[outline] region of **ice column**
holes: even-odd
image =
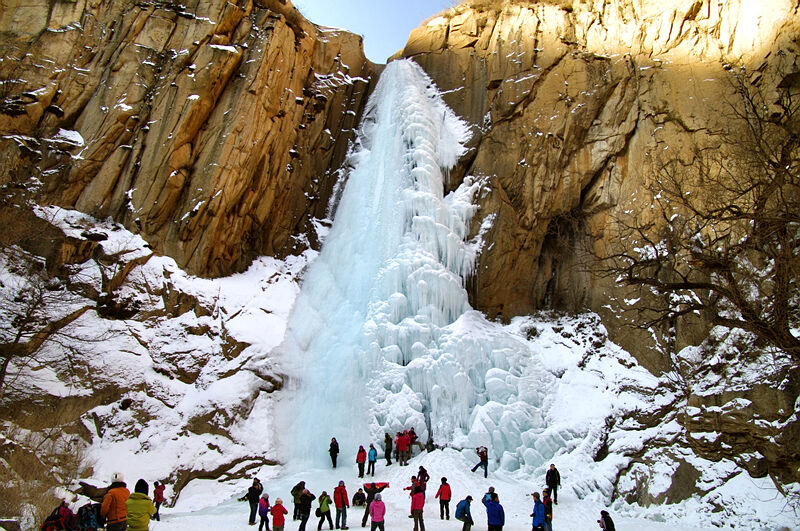
[[[418,65],[408,59],[389,63],[368,103],[355,148],[349,157],[349,174],[328,236],[320,254],[307,271],[287,331],[283,349],[285,367],[291,378],[279,425],[286,426],[287,459],[325,461],[329,438],[336,436],[346,460],[351,461],[358,444],[382,441],[383,433],[413,426],[424,442],[430,436],[439,444],[472,444],[493,437],[510,438],[496,442],[500,449],[517,447],[536,414],[525,407],[538,402],[536,396],[516,405],[513,430],[505,435],[499,427],[481,429],[482,410],[497,397],[507,403],[520,394],[518,388],[508,389],[509,352],[524,350],[512,338],[491,338],[493,328],[470,308],[464,284],[475,263],[475,250],[465,242],[469,222],[476,209],[472,201],[477,187],[469,178],[454,192],[443,197],[443,179],[462,153],[469,128],[445,106],[435,86]]]

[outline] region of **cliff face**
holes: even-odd
[[[744,65],[759,75],[761,87],[775,87],[796,68],[798,19],[796,2],[696,1],[637,2],[614,0],[608,1],[512,2],[466,2],[437,16],[412,32],[400,55],[416,59],[434,79],[454,111],[474,124],[473,151],[460,172],[489,177],[490,192],[483,197],[475,231],[489,215],[494,220],[485,238],[493,246],[481,255],[473,295],[474,304],[489,315],[513,316],[548,307],[600,310],[608,298],[603,285],[580,271],[581,238],[601,243],[606,216],[626,207],[647,182],[654,153],[668,149],[680,152],[695,146],[712,144],[721,119],[731,114],[724,102],[732,100],[726,64]]]
[[[140,234],[158,251],[173,257],[188,270],[201,275],[227,274],[245,267],[255,255],[281,255],[293,251],[295,235],[310,231],[304,224],[311,215],[323,216],[335,169],[340,167],[378,68],[364,58],[360,37],[311,25],[285,0],[228,2],[221,0],[184,2],[150,1],[95,2],[38,2],[4,2],[1,6],[3,111],[0,115],[1,148],[5,161],[0,182],[23,181],[31,174],[38,178],[48,201],[102,217],[111,216]]]

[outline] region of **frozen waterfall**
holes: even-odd
[[[434,84],[416,63],[405,59],[388,64],[369,101],[355,147],[349,159],[350,172],[324,246],[304,277],[282,348],[290,390],[280,409],[286,417],[280,425],[289,427],[284,439],[287,460],[325,462],[330,437],[336,437],[348,462],[360,444],[382,443],[384,433],[414,427],[421,440],[461,447],[489,444],[495,458],[510,469],[525,463],[539,467],[544,456],[525,450],[533,433],[541,431],[541,396],[528,379],[529,351],[516,337],[501,333],[470,307],[464,284],[475,263],[475,246],[466,241],[469,222],[476,209],[472,199],[479,187],[468,177],[456,192],[443,196],[444,178],[463,152],[469,129],[443,102]]]

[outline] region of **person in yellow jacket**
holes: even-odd
[[[106,531],[125,531],[127,528],[127,516],[126,501],[128,500],[130,493],[126,486],[121,473],[117,472],[112,475],[111,484],[102,502],[100,514],[107,522]]]
[[[127,511],[127,515],[128,531],[148,531],[151,517],[156,513],[156,509],[152,501],[148,496],[149,486],[145,480],[139,479],[136,484],[134,489],[134,493],[130,495],[126,503]]]

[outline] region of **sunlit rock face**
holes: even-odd
[[[331,172],[340,166],[378,68],[364,58],[360,36],[313,26],[286,0],[229,3],[223,0],[180,2],[40,2],[4,2],[0,12],[3,60],[0,73],[5,81],[0,126],[4,182],[33,175],[43,182],[48,200],[101,217],[111,216],[146,238],[155,249],[169,255],[192,272],[204,275],[223,275],[244,268],[254,256],[292,252],[298,243],[290,236],[304,232],[308,217],[324,214]]]
[[[643,192],[657,154],[668,150],[690,161],[693,146],[714,145],[721,121],[731,116],[726,101],[734,101],[726,64],[746,64],[761,89],[775,88],[794,67],[798,19],[792,1],[755,2],[661,1],[660,2],[609,1],[467,2],[440,14],[413,31],[401,55],[415,59],[442,89],[447,104],[473,125],[472,150],[455,173],[492,178],[473,222],[473,234],[483,227],[488,244],[480,255],[471,297],[474,306],[492,316],[510,317],[548,306],[575,311],[589,307],[599,312],[608,300],[602,284],[585,274],[580,242],[585,239],[595,245],[603,245],[603,230],[609,216],[624,209],[643,209],[633,201]],[[650,367],[659,368],[656,360],[646,361]]]

